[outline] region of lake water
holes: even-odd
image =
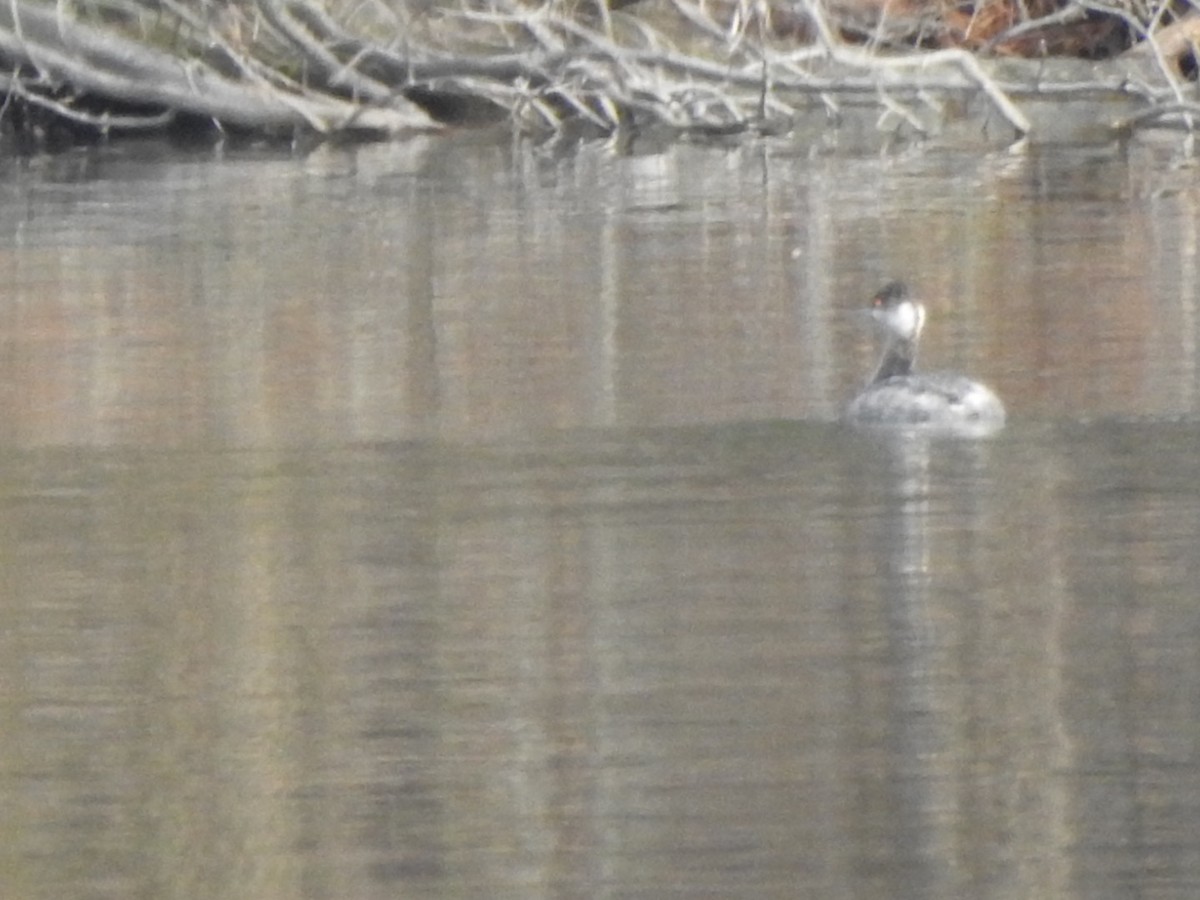
[[[1200,340],[1197,161],[1177,137],[1098,147],[840,146],[836,134],[814,145],[782,140],[728,146],[538,147],[487,134],[290,154],[263,151],[185,152],[140,143],[6,166],[0,174],[0,527],[4,577],[0,605],[0,771],[5,899],[415,897],[1191,898],[1200,894]],[[907,278],[931,308],[921,361],[983,378],[1007,401],[1011,424],[991,441],[926,439],[847,430],[836,415],[867,377],[877,349],[854,312],[889,277]]]

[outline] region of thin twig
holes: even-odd
[[[998,46],[1029,33],[1058,25],[1072,24],[1087,18],[1088,10],[1078,2],[1073,3],[1045,16],[1022,21],[993,36],[982,45],[981,52],[990,53]]]
[[[1189,102],[1159,104],[1141,111],[1115,123],[1114,130],[1121,131],[1131,131],[1143,126],[1149,125],[1174,116],[1182,117],[1184,127],[1189,131],[1194,131],[1194,121],[1200,117],[1200,103]]]

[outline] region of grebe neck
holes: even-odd
[[[886,345],[878,368],[871,383],[879,383],[896,376],[905,376],[912,373],[915,361],[917,349],[917,343],[916,339],[892,338]]]

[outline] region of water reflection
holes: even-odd
[[[606,434],[468,449],[419,444],[213,458],[210,454],[8,457],[4,471],[10,600],[5,654],[12,727],[4,747],[5,794],[25,813],[19,856],[31,879],[24,896],[126,895],[152,883],[173,895],[280,896],[552,893],[739,892],[793,897],[796,883],[841,896],[886,891],[903,896],[1124,896],[1151,865],[1169,885],[1191,871],[1186,839],[1200,795],[1188,737],[1195,712],[1191,544],[1200,506],[1192,454],[1150,473],[1131,450],[1142,438],[1129,428],[1010,434],[995,443],[871,444],[833,426],[776,425]],[[1194,429],[1156,434],[1191,446]]]
[[[1024,156],[936,153],[897,159],[792,159],[763,144],[721,151],[686,148],[622,161],[592,147],[556,160],[496,144],[450,143],[435,153],[430,147],[331,149],[301,162],[113,159],[92,164],[95,180],[63,184],[30,178],[8,187],[25,211],[0,230],[0,257],[11,297],[3,319],[5,384],[0,401],[12,437],[22,444],[268,446],[329,441],[500,437],[545,429],[832,417],[870,369],[870,339],[844,314],[889,276],[906,276],[932,307],[925,364],[974,372],[998,389],[1016,416],[1192,415],[1196,397],[1196,195],[1185,174],[1145,146],[1121,153],[1045,152]]]
[[[714,896],[1065,897],[1187,896],[1200,868],[1190,837],[1200,804],[1195,533],[1200,527],[1194,396],[1194,273],[1186,236],[1196,191],[1161,148],[1086,153],[1068,149],[1021,158],[956,153],[829,159],[769,144],[726,150],[674,147],[664,159],[620,160],[595,147],[553,158],[495,142],[464,140],[410,147],[337,150],[304,160],[98,157],[84,180],[31,173],[5,187],[23,210],[0,226],[0,260],[12,285],[0,326],[4,342],[0,498],[5,566],[0,794],[15,826],[6,848],[6,897]],[[991,442],[899,438],[843,430],[834,415],[870,370],[871,343],[843,313],[888,274],[905,272],[938,305],[925,358],[996,383],[1013,423]]]

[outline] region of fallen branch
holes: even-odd
[[[0,70],[11,72],[8,97],[99,130],[158,127],[186,114],[253,131],[285,133],[299,128],[325,135],[348,131],[393,134],[507,114],[520,128],[561,130],[575,124],[604,133],[654,124],[708,133],[777,132],[810,113],[876,106],[889,126],[935,131],[949,114],[943,96],[980,96],[1020,136],[1034,129],[1023,98],[1123,97],[1160,113],[1125,117],[1134,126],[1191,116],[1196,89],[1180,74],[1178,62],[1195,43],[1198,26],[1160,28],[1161,3],[1144,22],[1121,10],[1147,37],[1137,50],[1107,64],[1080,61],[1059,71],[1058,60],[987,59],[957,47],[881,51],[878,46],[848,43],[846,32],[882,34],[882,23],[847,18],[850,2],[757,0],[672,0],[675,26],[615,0],[605,6],[524,0],[461,0],[461,6],[389,6],[378,0],[347,6],[347,19],[338,19],[318,0],[243,0],[236,4],[196,4],[179,0],[127,0],[84,23],[64,3],[55,8],[24,0],[0,0]],[[992,41],[1004,41],[1048,25],[1065,26],[1104,7],[1100,0],[1073,0],[1055,12],[999,31]],[[771,29],[775,18],[804,31],[799,43],[782,39]],[[903,34],[917,26],[902,23],[889,34]],[[153,34],[168,47],[147,43]]]
[[[28,68],[37,74],[25,82],[26,92],[47,100],[49,85],[69,85],[73,92],[90,94],[138,106],[159,106],[165,110],[207,117],[231,125],[268,130],[285,130],[303,126],[321,133],[354,129],[392,134],[408,130],[436,128],[436,123],[417,107],[396,96],[391,105],[373,107],[316,94],[293,93],[261,83],[251,84],[233,81],[197,59],[184,60],[113,33],[77,23],[39,6],[9,1],[0,5],[0,53],[9,68]]]

